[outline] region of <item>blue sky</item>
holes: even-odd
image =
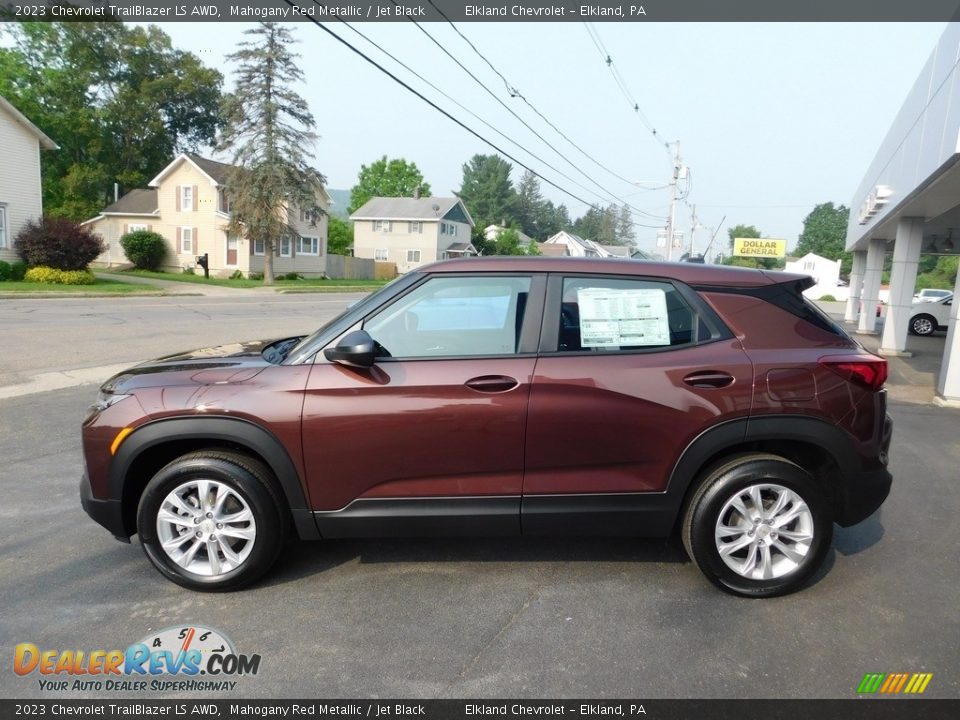
[[[944,23],[830,24],[825,23],[715,24],[600,23],[593,25],[630,92],[659,136],[655,138],[632,111],[582,23],[465,23],[458,26],[497,69],[546,117],[597,161],[622,178],[663,186],[671,170],[663,142],[678,140],[693,181],[688,203],[696,203],[701,224],[715,227],[726,214],[724,229],[739,223],[756,225],[768,236],[796,242],[805,215],[819,202],[848,203],[902,102],[944,28]],[[350,188],[361,166],[384,154],[415,161],[438,196],[459,188],[464,161],[491,149],[361,60],[312,24],[295,24],[306,82],[300,89],[314,113],[321,138],[315,149],[316,166],[327,175],[331,187]],[[572,163],[567,163],[478,86],[412,23],[356,24],[360,30],[499,130],[584,187],[579,187],[506,141],[379,53],[345,26],[334,23],[331,28],[520,159],[585,199],[604,203],[616,196],[657,218],[667,215],[668,190],[644,190],[613,176],[571,147],[517,98],[510,98],[502,81],[447,24],[427,24],[423,27]],[[178,46],[196,51],[206,62],[221,69],[247,26],[237,23],[201,24],[176,23],[163,26]],[[544,195],[567,206],[575,218],[585,210],[584,204],[543,183]],[[677,228],[689,233],[691,208],[678,205]],[[652,248],[656,229],[637,227],[640,247]],[[710,231],[701,229],[697,235],[698,248],[704,247]],[[635,215],[635,221],[655,225],[661,222]]]

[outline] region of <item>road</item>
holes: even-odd
[[[137,546],[119,543],[82,513],[76,488],[82,464],[78,426],[96,388],[86,386],[0,399],[0,523],[0,652],[7,655],[0,677],[0,697],[157,697],[155,692],[41,692],[36,674],[22,678],[9,671],[14,645],[30,641],[42,649],[119,650],[164,627],[199,624],[223,630],[241,652],[262,655],[260,674],[242,679],[232,697],[609,697],[768,698],[851,697],[866,672],[933,672],[926,697],[960,698],[960,615],[956,612],[960,565],[956,560],[960,411],[894,402],[893,493],[880,512],[853,529],[838,529],[825,569],[802,593],[756,602],[725,595],[703,580],[675,541],[599,540],[442,540],[334,541],[291,545],[266,580],[238,594],[208,595],[186,591],[160,578]],[[249,302],[206,298],[103,301],[23,301],[4,306],[4,323],[28,352],[53,366],[63,352],[70,361],[98,364],[174,351],[204,337],[216,342],[258,335],[260,323],[292,332],[306,331],[341,308],[347,298],[316,296]],[[17,373],[30,372],[19,357]]]

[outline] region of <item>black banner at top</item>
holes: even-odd
[[[762,21],[781,22],[824,21],[866,22],[951,21],[960,18],[960,0],[648,0],[579,2],[575,0],[402,0],[70,0],[0,0],[0,19],[11,21],[98,21],[111,20],[153,22],[241,22],[264,21],[303,22],[332,21],[361,22],[448,22],[680,22],[687,21],[720,22]]]

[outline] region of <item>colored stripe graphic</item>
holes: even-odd
[[[876,693],[885,694],[923,694],[933,677],[933,673],[866,673],[857,688],[857,694],[872,694]]]

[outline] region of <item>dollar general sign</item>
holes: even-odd
[[[735,238],[733,254],[738,256],[751,257],[778,258],[786,257],[786,241],[781,239],[759,238]]]

